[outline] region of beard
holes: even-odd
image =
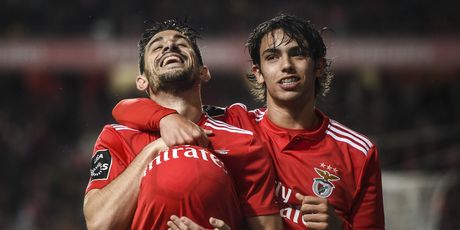
[[[149,86],[151,90],[154,94],[161,92],[169,93],[173,94],[177,92],[185,91],[192,88],[199,80],[197,71],[190,67],[183,69],[170,70],[164,73],[156,73],[158,74],[146,73],[149,80]]]

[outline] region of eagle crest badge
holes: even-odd
[[[314,181],[312,185],[312,189],[315,194],[316,195],[321,198],[325,198],[329,197],[332,193],[334,188],[335,188],[334,184],[331,182],[336,181],[341,179],[337,176],[325,170],[317,169],[319,168],[314,168],[316,172],[321,178],[315,178],[313,179]]]

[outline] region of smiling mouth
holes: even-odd
[[[284,78],[279,81],[278,82],[278,83],[283,84],[292,84],[297,82],[301,79],[299,77],[291,76],[293,77],[288,77]]]
[[[162,58],[160,63],[160,67],[164,67],[170,64],[178,64],[176,63],[182,64],[184,63],[184,59],[179,55],[177,54],[169,54],[171,55],[166,55]]]

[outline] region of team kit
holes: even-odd
[[[316,98],[327,94],[333,76],[326,56],[326,47],[319,32],[305,19],[290,15],[281,14],[258,25],[249,36],[246,46],[251,57],[252,67],[247,77],[255,97],[266,105],[262,108],[249,110],[244,104],[236,103],[226,107],[204,106],[201,99],[201,85],[211,79],[210,71],[203,61],[196,40],[200,36],[187,24],[174,20],[156,22],[144,32],[139,43],[139,74],[136,78],[136,88],[146,93],[148,98],[123,99],[115,107],[111,113],[118,124],[105,125],[96,141],[91,158],[90,176],[84,199],[83,211],[88,229],[231,229],[385,229],[380,163],[377,148],[368,138],[331,118],[315,106]]]

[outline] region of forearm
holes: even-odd
[[[158,131],[160,128],[159,123],[162,118],[168,115],[177,113],[177,111],[167,108],[161,106],[152,100],[145,98],[137,98],[135,99],[125,99],[121,101],[114,107],[112,111],[112,115],[116,121],[120,123],[129,127],[145,131]]]
[[[88,229],[126,229],[129,225],[132,219],[135,210],[139,189],[140,182],[145,169],[147,165],[152,159],[152,154],[148,151],[142,151],[126,169],[115,179],[102,189],[93,189],[86,194],[84,202],[84,213]]]
[[[251,217],[246,219],[251,230],[280,230],[284,227],[282,227],[282,223],[280,215],[276,214],[276,215],[259,216]]]

